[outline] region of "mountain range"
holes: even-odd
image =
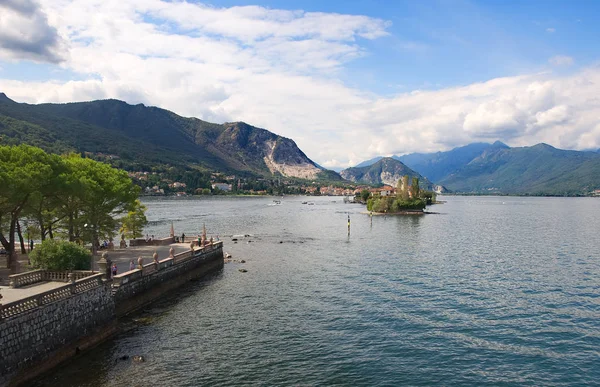
[[[308,158],[292,140],[242,122],[218,124],[180,116],[170,111],[141,104],[133,105],[114,99],[62,104],[29,104],[15,102],[0,92],[0,144],[28,143],[56,153],[74,152],[108,156],[117,166],[134,171],[148,171],[156,167],[182,166],[192,170],[222,172],[241,176],[272,177],[280,176],[315,180],[342,181],[340,174],[323,168]],[[600,189],[600,152],[562,150],[543,144],[527,147],[510,147],[500,142],[471,144],[444,152],[411,154],[389,158],[377,157],[340,172],[344,178],[357,182],[394,185],[400,175],[417,176],[425,186],[440,185],[454,192],[473,193],[549,195],[582,195]]]
[[[546,144],[539,144],[528,147],[510,147],[500,142],[490,143],[474,143],[445,152],[427,153],[415,153],[391,158],[402,162],[407,166],[435,183],[443,186],[452,191],[460,193],[523,194],[538,195],[584,195],[600,188],[600,152],[561,150]],[[362,168],[377,163],[378,157],[359,164]],[[341,171],[343,177],[346,171]]]
[[[62,104],[35,104],[17,103],[0,92],[0,135],[4,144],[26,143],[40,147],[48,151],[62,153],[70,151],[109,155],[118,157],[130,169],[146,169],[157,164],[183,166],[193,166],[197,169],[257,176],[280,176],[310,179],[342,180],[340,176],[317,165],[304,154],[292,140],[242,122],[215,124],[195,118],[186,118],[164,109],[142,105],[132,105],[114,99]]]

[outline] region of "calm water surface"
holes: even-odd
[[[209,279],[193,283],[122,324],[126,332],[36,383],[41,386],[345,385],[484,385],[579,386],[600,384],[600,258],[598,235],[600,228],[600,200],[587,198],[446,197],[447,203],[429,208],[438,215],[369,218],[361,205],[342,204],[341,198],[284,197],[280,206],[271,205],[274,198],[148,199],[149,234],[167,235],[172,220],[176,233],[197,234],[205,222],[209,235],[219,235],[234,258],[247,260],[246,264],[230,263]],[[141,354],[148,360],[140,364],[117,360],[119,356]],[[251,234],[236,244],[230,240],[233,234]],[[347,215],[351,216],[351,235],[347,233]],[[315,206],[300,204],[313,199]]]

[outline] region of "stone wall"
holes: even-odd
[[[114,302],[109,284],[103,284],[60,300],[35,308],[14,316],[2,319],[0,328],[0,385],[4,385],[10,378],[14,383],[24,377],[23,372],[34,365],[39,365],[50,359],[57,356],[56,352],[62,349],[68,344],[76,342],[85,337],[93,337],[97,332],[102,330],[114,320],[115,314]],[[34,373],[39,373],[40,369],[35,369]],[[82,349],[74,348],[74,352]]]
[[[71,276],[72,281],[59,288],[4,305],[0,304],[0,386],[7,384],[16,385],[25,383],[62,362],[105,340],[117,331],[117,318],[156,300],[167,292],[185,283],[222,267],[223,263],[222,241],[211,245],[188,251],[163,260],[157,264],[151,263],[141,268],[124,273],[107,282],[101,281],[102,273],[76,280]],[[32,278],[40,274],[34,273]]]

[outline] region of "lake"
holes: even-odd
[[[37,381],[38,386],[344,385],[475,385],[571,386],[598,385],[600,378],[600,199],[588,198],[442,197],[447,203],[428,207],[439,214],[369,217],[361,204],[344,204],[341,197],[238,197],[144,199],[150,222],[146,231],[157,236],[167,236],[172,221],[177,234],[196,235],[206,223],[207,233],[224,241],[224,250],[247,263],[226,263],[222,271],[202,281],[195,282],[122,323],[124,333]],[[145,363],[118,360],[122,355],[144,355]],[[231,235],[250,235],[233,242]],[[347,226],[348,215],[352,222],[349,236]],[[281,205],[273,205],[273,199],[281,200]]]

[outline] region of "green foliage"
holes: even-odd
[[[367,202],[370,196],[370,194],[369,190],[365,189],[363,189],[360,194],[360,196],[363,202]]]
[[[14,261],[14,253],[16,224],[20,217],[24,218],[23,224],[35,224],[42,240],[60,235],[72,241],[95,241],[112,238],[118,226],[118,219],[124,212],[135,211],[139,188],[132,183],[125,171],[117,170],[108,165],[73,154],[62,157],[46,153],[41,149],[24,145],[17,146],[0,146],[0,216],[0,242],[9,253],[8,266]]]
[[[136,200],[133,206],[128,212],[126,216],[121,219],[122,224],[119,233],[124,234],[128,238],[133,239],[142,237],[144,228],[148,222],[146,217],[145,212],[147,208],[138,200]]]
[[[0,242],[9,254],[7,261],[7,266],[11,266],[14,261],[15,232],[17,222],[22,213],[26,209],[28,202],[49,184],[49,180],[55,175],[58,156],[49,155],[40,149],[25,145],[17,146],[0,146]]]
[[[420,196],[420,192],[419,181],[418,177],[413,177],[412,179],[411,190],[412,198],[417,198]]]
[[[408,181],[409,183],[409,177],[408,175],[404,175],[402,178],[402,190],[400,193],[399,197],[404,201],[408,201],[410,196],[409,195],[409,186]]]
[[[36,268],[56,271],[73,270],[89,270],[91,263],[91,254],[87,249],[74,243],[66,241],[52,240],[49,239],[44,241],[33,250],[29,256],[32,266]]]
[[[427,205],[429,205],[433,204],[436,200],[436,193],[432,191],[425,191],[421,192],[421,198],[425,201]]]
[[[413,199],[405,200],[399,197],[386,196],[384,197],[376,197],[370,198],[367,202],[367,210],[370,211],[382,213],[393,213],[411,210],[423,210],[426,206],[425,200],[419,198],[417,199]]]
[[[77,234],[83,234],[83,239],[97,241],[101,239],[110,239],[114,237],[118,224],[119,215],[134,208],[140,189],[133,184],[125,171],[114,169],[109,165],[89,159],[85,159],[73,154],[65,157],[64,161],[69,169],[71,186],[67,192],[66,199],[76,201],[77,207],[68,210],[66,217],[74,221],[70,225],[74,230],[71,234],[72,239]]]

